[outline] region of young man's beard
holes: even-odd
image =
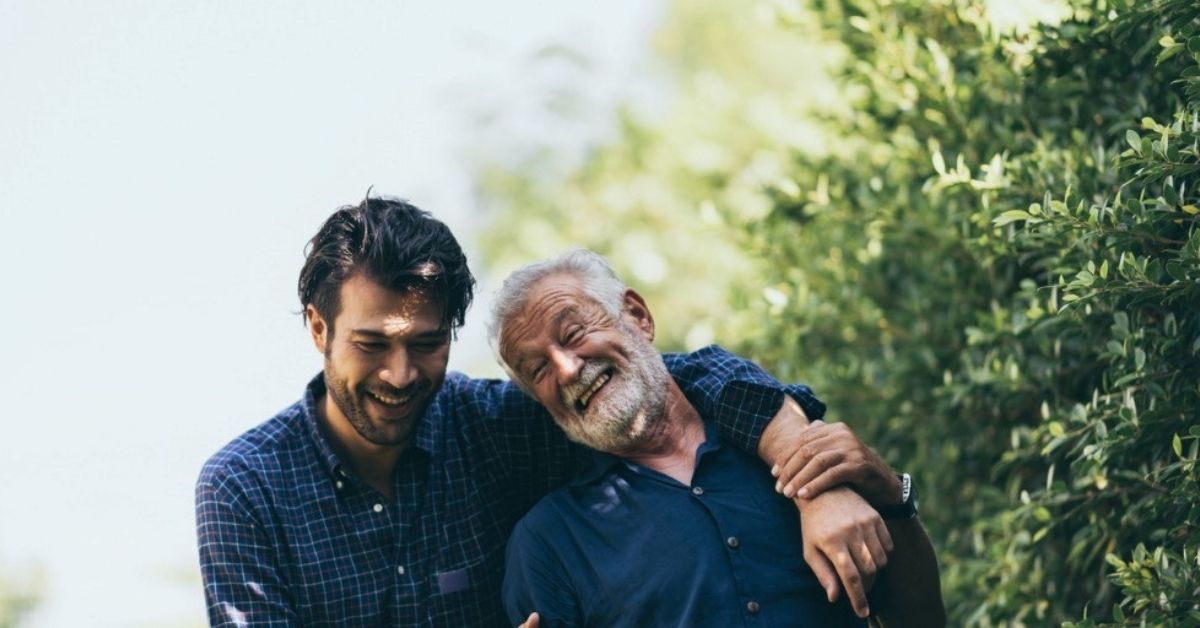
[[[342,377],[327,359],[325,367],[325,378],[327,393],[358,434],[366,440],[376,445],[391,446],[405,443],[409,438],[417,421],[423,414],[429,402],[427,387],[421,381],[415,382],[402,394],[384,385],[380,385],[381,391],[390,396],[413,395],[412,408],[405,418],[395,421],[373,420],[367,408],[368,385],[364,382],[359,384],[352,391],[346,378]]]

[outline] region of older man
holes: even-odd
[[[863,624],[847,604],[831,605],[804,558],[798,523],[789,500],[775,491],[775,481],[764,465],[727,444],[673,382],[653,346],[654,321],[642,297],[619,281],[602,257],[578,249],[556,259],[527,267],[508,278],[494,306],[492,332],[500,359],[515,381],[543,404],[570,439],[596,450],[591,466],[566,486],[545,497],[519,522],[508,545],[503,597],[509,617],[516,624],[537,611],[542,626],[834,626]],[[889,515],[887,525],[896,546],[875,610],[888,625],[935,626],[945,624],[935,555],[915,513],[915,497],[908,486],[893,502],[872,504]],[[860,482],[865,493],[888,494],[877,489],[895,481],[882,464]],[[883,530],[872,542],[883,543]]]

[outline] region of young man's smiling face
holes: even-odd
[[[616,319],[584,291],[580,278],[560,272],[543,278],[531,285],[522,308],[503,325],[499,346],[502,358],[509,365],[517,380],[543,404],[571,439],[592,448],[617,453],[636,447],[646,436],[652,434],[664,418],[669,376],[661,358],[652,346],[653,321],[641,298],[630,289],[625,292],[620,316]]]
[[[325,355],[325,377],[330,404],[326,406],[330,422],[347,422],[361,438],[375,445],[392,446],[405,444],[444,380],[449,354],[451,332],[443,326],[441,306],[424,291],[395,292],[360,273],[345,279],[340,288],[340,307],[332,328],[311,305],[308,310],[314,342]]]

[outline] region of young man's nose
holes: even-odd
[[[416,371],[406,351],[397,350],[389,357],[385,366],[379,373],[380,380],[397,389],[405,388],[415,380],[417,376]]]

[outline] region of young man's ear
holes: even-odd
[[[654,341],[655,327],[653,317],[641,295],[631,288],[626,288],[623,294],[623,314],[629,322],[642,332],[648,341]]]
[[[313,304],[309,304],[305,307],[305,311],[311,336],[315,346],[320,353],[325,354],[328,340],[328,326]]]

